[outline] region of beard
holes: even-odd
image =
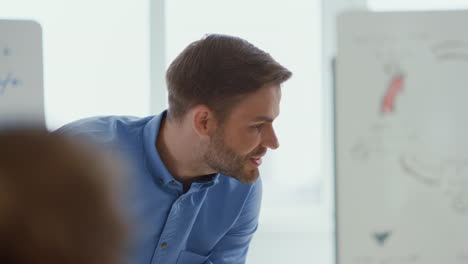
[[[243,183],[250,184],[255,182],[259,176],[259,172],[258,168],[252,166],[252,168],[246,168],[246,164],[250,162],[251,157],[262,155],[266,153],[266,148],[260,147],[257,149],[246,155],[238,155],[231,147],[224,145],[224,135],[221,129],[217,129],[211,138],[208,144],[207,149],[203,156],[203,160],[208,167],[217,172],[238,180]]]

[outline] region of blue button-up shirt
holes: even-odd
[[[172,176],[163,163],[156,148],[156,141],[162,119],[165,118],[166,111],[159,115],[144,118],[111,116],[82,119],[62,127],[59,131],[74,136],[83,136],[112,147],[120,156],[124,156],[128,160],[131,184],[129,195],[124,199],[126,208],[132,221],[132,248],[128,263],[141,264],[198,264],[245,263],[248,247],[253,235],[257,228],[262,189],[260,180],[252,184],[244,184],[226,175],[216,174],[202,181],[194,182],[187,193],[183,193],[183,185]]]

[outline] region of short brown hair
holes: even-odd
[[[218,119],[223,120],[237,102],[244,96],[254,92],[266,85],[273,84],[279,85],[291,77],[291,72],[277,62],[267,53],[241,38],[232,36],[217,34],[212,34],[192,43],[181,52],[171,64],[167,70],[166,77],[169,100],[168,118],[178,119],[185,115],[190,108],[199,104],[206,105],[216,113]]]
[[[126,227],[116,200],[109,184],[111,175],[105,175],[111,172],[100,162],[104,160],[93,151],[72,141],[64,136],[38,129],[17,129],[0,132],[0,264],[30,264],[34,263],[63,264],[109,264],[119,263],[121,251],[125,248]]]

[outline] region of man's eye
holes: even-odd
[[[258,130],[261,129],[263,126],[263,124],[258,124],[251,127]]]

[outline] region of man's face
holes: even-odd
[[[208,148],[204,155],[204,160],[211,169],[234,178],[244,183],[252,183],[256,181],[259,176],[259,172],[258,168],[261,164],[262,158],[266,153],[268,148],[275,149],[280,146],[272,125],[273,120],[279,115],[279,107],[281,96],[281,88],[277,85],[271,85],[263,88],[254,93],[247,96],[238,104],[234,107],[222,126],[218,126],[215,132],[211,137],[209,143]]]

